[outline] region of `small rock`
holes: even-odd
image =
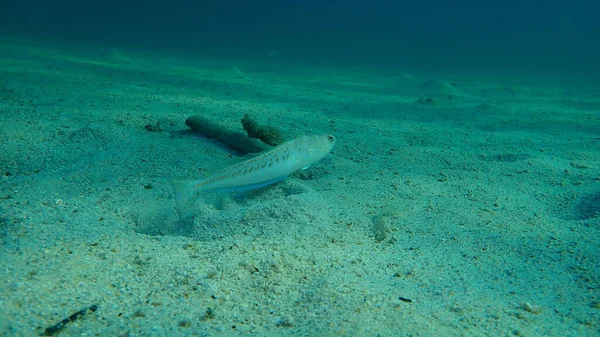
[[[521,309],[526,311],[537,315],[541,313],[544,310],[539,306],[530,304],[529,302],[525,302],[521,304]]]
[[[179,327],[187,328],[191,327],[191,320],[184,318],[178,323]]]

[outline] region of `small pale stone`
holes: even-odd
[[[543,310],[540,306],[536,305],[533,305],[528,302],[525,302],[521,304],[521,309],[525,310],[526,311],[537,315],[541,313]]]

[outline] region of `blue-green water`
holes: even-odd
[[[501,3],[465,2],[454,3],[322,2],[317,1],[164,3],[54,3],[41,1],[2,3],[0,9],[0,264],[0,335],[5,336],[509,336],[600,336],[600,98],[597,5],[592,2]],[[242,193],[206,193],[193,197],[188,222],[178,219],[170,179],[198,179],[245,158],[236,145],[247,142],[268,149],[260,140],[248,138],[240,120],[247,115],[290,140],[304,135],[333,134],[337,141],[330,155],[276,184]],[[217,125],[218,141],[190,131],[184,121],[197,114]]]
[[[584,73],[599,72],[600,48],[597,43],[600,27],[597,19],[598,5],[594,0],[584,0],[568,3],[555,0],[542,3],[535,1],[486,1],[464,0],[456,2],[436,1],[414,2],[364,1],[327,1],[303,0],[279,1],[267,0],[250,2],[231,0],[149,2],[145,1],[85,1],[59,2],[39,0],[35,1],[4,1],[0,6],[0,27],[3,31],[47,37],[66,37],[92,43],[141,47],[159,50],[175,49],[179,52],[200,52],[214,55],[258,59],[272,55],[287,61],[327,64],[369,65],[381,68],[396,66],[425,70],[464,69],[523,70],[529,73],[558,71]]]

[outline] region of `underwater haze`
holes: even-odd
[[[198,51],[231,56],[260,57],[270,50],[277,51],[284,60],[299,62],[418,67],[422,69],[440,68],[479,69],[512,69],[532,71],[575,71],[579,73],[598,72],[600,55],[600,25],[597,15],[600,5],[593,0],[559,1],[478,1],[474,0],[446,1],[356,1],[278,0],[246,1],[224,0],[194,1],[183,0],[165,1],[38,1],[3,1],[0,17],[2,28],[14,32],[26,32],[37,36],[74,38],[84,41],[150,48],[178,48],[184,51]]]
[[[325,1],[305,0],[255,1],[32,1],[0,0],[0,336],[419,336],[423,337],[538,336],[600,336],[600,45],[600,4],[596,1]]]

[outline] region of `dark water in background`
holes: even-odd
[[[154,49],[171,48],[241,58],[265,58],[269,50],[277,50],[280,61],[411,67],[417,69],[498,69],[524,70],[530,73],[553,72],[600,73],[600,2],[593,0],[523,0],[393,1],[374,0],[370,1],[284,0],[155,0],[105,1],[73,0],[0,0],[0,31],[41,36],[79,39],[92,44],[135,46]]]

